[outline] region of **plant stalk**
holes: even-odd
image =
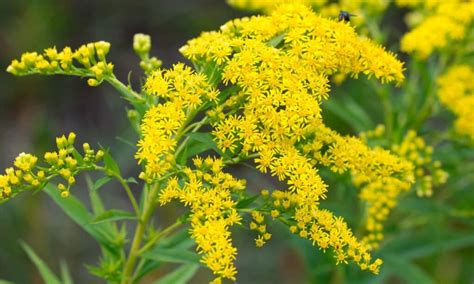
[[[133,274],[135,265],[139,252],[141,244],[145,231],[147,225],[155,208],[155,199],[153,198],[156,194],[159,188],[158,184],[154,186],[150,192],[150,195],[145,204],[142,216],[140,218],[135,231],[131,248],[125,265],[122,277],[121,284],[133,284]]]

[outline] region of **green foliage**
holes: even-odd
[[[197,271],[199,267],[198,265],[194,264],[185,264],[165,276],[159,280],[154,282],[154,284],[183,284],[188,283],[188,282],[194,275]]]
[[[34,263],[38,269],[41,275],[44,282],[46,283],[57,284],[61,284],[61,281],[57,277],[50,269],[34,252],[26,243],[21,242],[21,245],[30,258]]]

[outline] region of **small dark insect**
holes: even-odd
[[[348,13],[350,12],[344,11],[340,11],[339,15],[338,17],[339,21],[345,21],[349,22],[351,16],[355,16],[355,15]]]

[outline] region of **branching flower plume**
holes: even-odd
[[[474,81],[472,80],[474,77],[474,67],[467,65],[457,65],[450,68],[447,73],[439,77],[438,82],[439,87],[438,96],[442,104],[445,106],[456,115],[455,128],[459,133],[467,136],[472,140],[474,140],[474,111],[473,113],[474,105]]]
[[[319,256],[329,256],[332,265],[350,265],[357,268],[357,273],[379,277],[385,255],[392,263],[394,252],[387,253],[386,243],[431,218],[425,218],[414,225],[408,216],[402,224],[389,223],[391,214],[404,214],[396,211],[406,197],[419,201],[437,197],[436,187],[447,187],[455,163],[448,161],[451,172],[443,166],[446,160],[435,151],[456,136],[431,135],[429,116],[439,119],[437,100],[456,116],[455,131],[473,140],[474,70],[470,64],[458,64],[442,70],[450,62],[449,53],[429,60],[431,55],[444,48],[454,39],[462,46],[474,14],[473,4],[462,1],[397,1],[397,5],[425,11],[427,16],[402,38],[400,48],[416,58],[406,65],[382,45],[388,35],[378,26],[385,10],[393,8],[388,1],[320,1],[314,0],[286,1],[228,0],[231,6],[265,13],[227,21],[216,31],[207,31],[188,41],[179,51],[190,64],[176,63],[164,68],[160,59],[150,56],[151,38],[144,34],[135,34],[132,45],[144,75],[143,85],[138,92],[114,75],[114,65],[105,58],[112,45],[103,41],[85,44],[74,50],[69,47],[45,49],[43,53],[27,52],[6,67],[12,75],[70,75],[86,78],[89,86],[95,87],[105,82],[111,84],[130,105],[127,114],[137,138],[133,163],[138,167],[136,178],[124,176],[108,148],[94,149],[86,142],[79,151],[74,145],[75,133],[56,138],[57,151],[44,153],[43,159],[31,154],[21,153],[0,177],[0,204],[27,190],[45,191],[64,211],[99,243],[102,255],[98,264],[88,267],[91,273],[111,283],[136,284],[165,263],[181,263],[180,267],[156,283],[187,283],[201,264],[213,273],[210,283],[238,281],[238,249],[233,232],[244,229],[254,236],[255,246],[260,248],[274,239],[273,224],[278,223],[292,236],[311,244]],[[98,190],[112,179],[117,180],[130,201],[130,211],[105,208]],[[90,211],[75,195],[74,188],[78,175],[89,170],[104,176],[95,181],[86,176],[91,201]],[[156,209],[180,203],[182,215],[164,229]],[[253,176],[269,181],[264,186],[254,185],[237,173],[235,165],[246,165]],[[358,20],[339,20],[337,14],[350,10]],[[338,197],[344,200],[338,208],[331,199]],[[436,67],[433,73],[426,67],[420,59]],[[457,58],[469,58],[469,51],[464,52]],[[58,279],[49,278],[48,283],[60,283]],[[135,232],[129,237],[131,221]],[[443,208],[451,216],[455,210]],[[343,211],[339,207],[357,208]],[[337,127],[342,120],[346,126]]]
[[[401,43],[401,49],[408,53],[413,53],[423,59],[425,59],[432,54],[434,50],[446,47],[452,40],[462,40],[472,30],[471,23],[474,18],[474,6],[471,1],[456,0],[450,1],[415,1],[397,0],[396,3],[401,6],[414,7],[420,10],[411,15],[411,19],[422,18],[421,23],[417,23],[413,29],[403,36]],[[426,13],[423,16],[422,12]]]

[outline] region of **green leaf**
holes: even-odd
[[[374,123],[372,119],[368,113],[361,107],[359,103],[356,102],[352,96],[346,96],[344,100],[346,108],[354,118],[356,118],[362,126],[366,129],[371,129],[375,127]]]
[[[12,282],[7,281],[5,280],[1,280],[0,278],[0,284],[15,284]]]
[[[104,160],[105,168],[112,173],[116,175],[120,175],[120,169],[116,161],[113,159],[108,150],[102,148],[105,154],[104,155]]]
[[[384,256],[385,269],[390,269],[391,272],[405,281],[404,283],[421,284],[430,284],[435,283],[429,276],[428,274],[414,264],[411,263],[407,260],[399,256],[393,255]]]
[[[283,34],[280,34],[276,36],[269,40],[267,44],[270,46],[275,47],[277,47],[283,40],[286,35],[286,33],[281,33]]]
[[[160,262],[177,263],[199,263],[200,258],[195,252],[191,252],[187,250],[171,248],[172,249],[159,248],[155,248],[150,251],[143,254],[142,255],[143,258],[150,259]]]
[[[119,136],[117,136],[116,139],[121,142],[122,142],[127,145],[131,147],[132,149],[136,150],[137,148],[137,146],[132,142],[126,139]]]
[[[187,249],[191,247],[195,244],[194,240],[190,238],[188,231],[188,229],[184,229],[178,232],[177,232],[171,236],[161,239],[157,245],[157,247],[164,248],[172,248]]]
[[[106,211],[98,216],[93,220],[92,224],[98,224],[106,222],[116,221],[125,220],[134,220],[136,219],[136,215],[130,212],[121,210],[111,209],[113,210],[110,210]]]
[[[233,96],[237,94],[241,88],[240,87],[236,85],[231,85],[233,86],[230,86],[221,91],[218,97],[218,101],[223,102],[229,97]]]
[[[44,282],[50,284],[61,284],[60,280],[58,279],[50,269],[34,252],[27,244],[21,241],[20,244],[27,254],[32,262],[33,262],[39,271]]]
[[[92,209],[95,215],[97,215],[102,214],[105,210],[105,208],[101,199],[100,196],[95,188],[95,184],[93,184],[91,179],[89,175],[86,175],[86,180],[87,186],[89,190],[90,199],[92,207]],[[107,177],[107,178],[111,179],[108,177]]]
[[[93,190],[97,190],[99,189],[112,180],[112,178],[108,176],[106,176],[99,179],[93,184],[92,188]]]
[[[98,241],[100,245],[113,255],[119,255],[120,253],[119,248],[114,243],[118,236],[110,228],[107,224],[103,224],[91,225],[94,219],[93,217],[80,201],[73,196],[66,198],[61,197],[57,188],[49,184],[45,188],[44,190],[53,200],[67,215],[87,232],[96,240]]]
[[[210,84],[210,85],[215,86],[219,83],[221,79],[222,67],[215,62],[213,61],[211,62],[206,62],[205,66],[204,67],[203,72],[207,77]]]
[[[131,177],[130,177],[126,179],[127,184],[128,183],[139,184],[137,180],[135,178]]]
[[[444,252],[452,250],[461,249],[467,247],[474,246],[474,235],[469,235],[453,236],[434,242],[423,242],[425,243],[409,250],[402,251],[400,252],[404,257],[409,258],[418,258],[427,256],[435,254],[440,252]]]
[[[88,186],[91,204],[94,215],[96,218],[102,214],[106,211],[105,207],[98,191],[98,189],[106,183],[111,180],[111,177],[104,177],[100,179],[93,184],[92,185],[92,181],[88,175],[86,175],[86,181]],[[111,232],[116,236],[118,235],[117,228],[115,224],[109,223],[104,225],[104,229],[105,229]]]
[[[182,250],[187,250],[195,244],[194,240],[190,238],[187,228],[177,232],[171,236],[161,239],[156,245],[157,248],[163,249],[167,249],[172,248]],[[140,266],[135,275],[133,280],[137,281],[149,272],[155,269],[163,264],[165,262],[157,261],[150,259],[144,259],[143,257],[142,261],[144,261],[144,265]]]
[[[141,259],[141,262],[143,262],[143,265],[139,265],[136,272],[134,276],[134,283],[138,283],[140,279],[146,275],[150,272],[156,269],[164,264],[163,262],[158,262],[153,260],[145,259]]]
[[[190,138],[189,145],[187,151],[187,158],[191,157],[208,150],[213,150],[223,157],[227,157],[228,156],[219,149],[211,134],[210,133],[192,132],[185,135]]]
[[[61,275],[62,283],[65,284],[72,284],[74,283],[71,276],[68,268],[66,263],[63,261],[60,262]]]
[[[176,162],[180,165],[185,166],[187,162],[189,156],[188,154],[188,150],[190,146],[191,143],[193,143],[193,141],[189,141],[185,146],[182,151],[181,151],[176,159]]]
[[[474,246],[474,235],[470,234],[437,233],[434,238],[433,232],[423,232],[425,233],[415,235],[411,234],[403,235],[399,236],[391,242],[387,243],[384,247],[380,248],[379,252],[383,255],[388,254],[398,255],[401,257],[408,259],[415,259],[425,257],[439,253],[453,250],[457,250],[472,246]]]
[[[72,154],[75,160],[76,159],[80,165],[81,164],[83,163],[83,158],[81,154],[74,148],[72,152]]]
[[[360,106],[354,101],[350,99],[346,99],[342,102],[333,100],[328,100],[323,103],[323,107],[338,117],[351,126],[358,132],[373,128],[373,123],[370,118]]]
[[[260,197],[260,194],[258,194],[251,197],[240,200],[236,205],[236,208],[240,209],[241,208],[245,208],[249,206],[251,204],[257,199]]]
[[[185,264],[165,276],[157,281],[154,282],[154,284],[184,284],[188,282],[195,274],[197,271],[199,267],[199,265],[195,264]]]

